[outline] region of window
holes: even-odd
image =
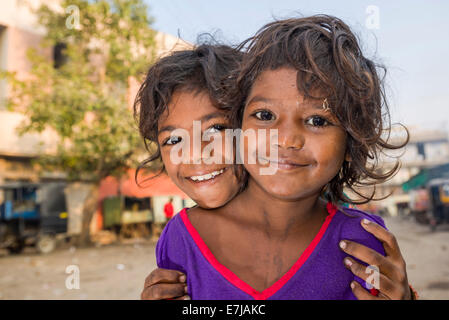
[[[418,150],[418,154],[422,155],[424,160],[426,159],[426,156],[424,148],[424,143],[420,142],[418,142],[417,145]]]

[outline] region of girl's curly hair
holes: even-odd
[[[386,172],[381,172],[378,164],[380,153],[386,149],[400,149],[408,143],[409,137],[408,130],[404,126],[407,136],[403,143],[396,145],[388,143],[391,130],[391,120],[384,87],[386,71],[385,67],[375,63],[363,55],[356,37],[345,23],[336,17],[325,15],[315,15],[310,17],[286,19],[272,22],[265,25],[252,37],[244,41],[237,49],[246,52],[239,70],[235,75],[235,87],[230,93],[229,103],[232,107],[232,118],[235,126],[240,128],[246,99],[257,77],[265,70],[272,70],[284,67],[290,67],[297,70],[297,86],[305,98],[327,99],[330,108],[347,132],[347,151],[352,161],[344,161],[342,168],[323,190],[331,201],[358,204],[367,203],[375,197],[375,185],[392,177],[399,170],[400,164],[398,160],[392,169]],[[343,193],[343,187],[347,187],[360,196],[362,200],[351,199]],[[361,186],[374,186],[371,196],[364,195],[355,188]]]
[[[206,92],[214,106],[220,109],[228,108],[225,102],[230,80],[229,74],[237,68],[242,57],[242,53],[232,47],[220,44],[201,44],[189,50],[175,51],[160,59],[149,68],[144,81],[138,91],[134,104],[134,118],[138,125],[139,131],[144,140],[146,150],[150,153],[150,157],[140,163],[135,174],[136,183],[140,185],[137,180],[138,172],[150,162],[161,159],[160,146],[158,142],[158,121],[160,117],[168,107],[173,95],[176,90],[184,90],[196,93]],[[150,149],[148,142],[153,143],[156,147],[155,152]],[[157,175],[163,172],[164,168],[163,163]]]

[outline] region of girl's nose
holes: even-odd
[[[195,164],[200,164],[204,162],[211,161],[210,159],[215,157],[215,150],[213,147],[213,142],[214,138],[209,141],[205,141],[201,140],[201,137],[196,137],[198,141],[192,141],[195,139],[191,139],[190,144],[191,149],[190,150],[190,162],[188,163]],[[207,145],[209,149],[205,150],[205,148]],[[217,155],[220,156],[220,154]]]
[[[305,138],[303,133],[297,128],[295,128],[289,127],[282,130],[279,127],[278,143],[278,147],[285,149],[293,149],[298,150],[303,148],[305,142]]]

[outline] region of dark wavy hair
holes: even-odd
[[[160,117],[167,108],[175,91],[182,90],[198,93],[206,92],[214,106],[228,111],[229,107],[225,100],[230,86],[231,79],[230,75],[237,68],[242,57],[242,53],[230,46],[219,44],[201,44],[189,50],[175,51],[167,56],[161,58],[150,67],[136,97],[134,104],[134,118],[138,125],[140,134],[143,138],[146,150],[150,153],[149,157],[140,163],[135,174],[136,183],[140,185],[137,180],[138,172],[149,163],[161,159],[160,146],[158,142],[158,121]],[[156,150],[152,151],[148,143],[154,143]],[[165,171],[163,164],[156,176]]]
[[[304,98],[327,99],[330,109],[336,116],[347,133],[347,148],[351,161],[345,160],[340,171],[325,187],[323,192],[329,200],[336,202],[340,201],[353,204],[362,204],[374,199],[376,184],[383,182],[392,177],[401,168],[398,160],[392,169],[386,172],[379,171],[379,155],[384,150],[400,149],[408,143],[409,135],[407,128],[403,126],[407,134],[404,142],[397,145],[389,143],[391,128],[391,121],[384,87],[386,68],[370,60],[363,55],[356,37],[347,25],[340,19],[327,15],[313,16],[275,21],[265,25],[252,37],[244,41],[238,48],[245,53],[239,72],[235,74],[235,87],[230,93],[230,103],[232,107],[231,117],[236,127],[240,127],[245,104],[252,86],[259,75],[266,70],[272,70],[284,67],[290,67],[297,70],[297,85]],[[352,199],[342,192],[345,186],[360,196],[361,200]],[[372,186],[374,191],[368,196],[361,193],[355,187]]]

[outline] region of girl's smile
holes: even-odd
[[[202,170],[196,171],[193,173],[189,173],[189,176],[186,176],[185,179],[194,185],[195,188],[208,187],[214,184],[221,182],[223,178],[229,178],[227,174],[232,174],[232,168],[228,166],[229,167],[223,167],[220,169],[213,169],[209,168]]]
[[[204,174],[198,175],[193,175],[186,178],[190,179],[196,182],[208,181],[215,178],[216,176],[220,175],[224,172],[225,168],[221,169]]]
[[[313,165],[314,163],[312,159],[307,159],[303,157],[299,158],[290,152],[286,152],[282,154],[278,153],[278,157],[276,159],[261,157],[260,155],[258,158],[260,163],[269,163],[273,166],[277,168],[277,170],[292,170],[300,168],[305,168]]]

